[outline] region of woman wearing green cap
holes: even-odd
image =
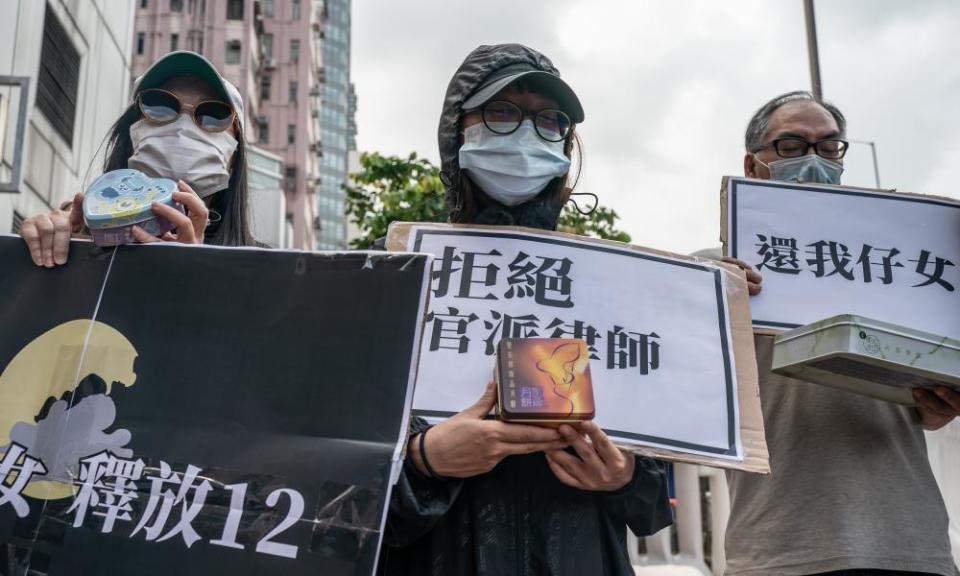
[[[551,429],[485,419],[497,400],[494,386],[490,385],[472,407],[433,427],[415,418],[403,470],[391,500],[379,570],[384,575],[435,575],[466,574],[513,575],[633,575],[626,547],[627,526],[638,536],[653,534],[671,523],[665,472],[659,462],[619,451],[594,422]],[[579,100],[545,56],[523,45],[481,46],[469,54],[449,83],[439,125],[441,172],[451,222],[555,229],[560,212],[572,193],[567,183],[576,125],[585,118]]]
[[[243,103],[238,90],[218,73],[210,62],[195,52],[180,51],[169,53],[160,58],[135,83],[133,101],[111,128],[104,172],[133,167],[151,177],[165,177],[179,182],[173,198],[185,208],[185,214],[159,203],[153,207],[155,213],[169,220],[177,227],[159,239],[136,227],[133,234],[139,242],[170,241],[238,246],[255,245],[248,223]],[[32,258],[38,266],[52,267],[66,263],[70,237],[85,232],[82,208],[83,193],[78,194],[51,213],[34,216],[24,221],[20,232],[27,244]]]

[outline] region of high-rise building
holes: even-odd
[[[257,96],[260,61],[259,40],[263,27],[259,14],[260,0],[134,0],[137,8],[133,38],[133,79],[144,73],[155,60],[170,51],[189,50],[203,54],[220,72],[223,76],[237,87],[244,101],[248,139],[255,134],[259,103]]]
[[[317,87],[322,69],[321,45],[323,25],[323,12],[314,9],[308,0],[263,0],[264,33],[261,38],[263,69],[260,77],[259,95],[262,104],[258,144],[284,159],[285,187],[288,208],[287,233],[297,248],[314,249],[318,225],[315,209],[315,195],[319,174],[320,148],[320,99]]]
[[[322,47],[323,56],[321,137],[323,145],[319,189],[317,195],[317,211],[319,222],[319,230],[316,247],[329,250],[346,248],[347,228],[345,213],[345,193],[343,188],[348,176],[349,151],[356,150],[356,127],[355,116],[357,101],[356,93],[350,75],[351,0],[315,0],[315,4],[323,7],[326,13],[326,22]]]
[[[320,222],[316,215],[316,190],[320,182],[321,128],[321,84],[323,80],[322,46],[325,14],[322,3],[313,3],[309,0],[136,0],[138,6],[134,43],[134,71],[141,74],[158,56],[176,49],[194,50],[208,58],[240,91],[245,103],[247,116],[247,142],[267,152],[263,165],[272,164],[272,159],[279,158],[283,165],[283,201],[286,213],[282,246],[314,249]],[[265,220],[254,213],[254,222]]]
[[[103,165],[98,150],[110,127],[129,104],[129,79],[131,71],[131,35],[134,19],[134,4],[117,3],[105,11],[100,3],[88,0],[71,2],[32,0],[4,0],[0,5],[0,233],[17,232],[24,218],[50,210],[79,191],[85,180],[98,176]]]

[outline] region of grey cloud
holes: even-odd
[[[772,95],[809,86],[801,2],[683,0],[675,2],[592,0],[505,2],[470,3],[433,0],[410,3],[368,0],[355,4],[353,70],[361,101],[358,120],[360,149],[396,154],[416,152],[436,160],[436,127],[442,95],[451,74],[469,50],[481,43],[515,41],[529,44],[550,56],[583,100],[587,118],[580,131],[587,151],[581,190],[593,192],[621,214],[623,225],[637,243],[682,252],[717,244],[719,232],[719,186],[723,174],[742,175],[742,135],[750,114]],[[960,111],[954,100],[960,89],[960,71],[954,62],[960,43],[953,31],[960,18],[960,3],[952,1],[834,0],[816,3],[825,95],[840,105],[849,117],[851,136],[877,141],[884,184],[911,191],[950,194],[960,176]],[[873,172],[868,149],[858,145],[850,152],[845,184],[872,186]]]
[[[34,478],[38,480],[55,480],[69,482],[78,476],[80,459],[107,450],[120,457],[126,458],[132,456],[132,450],[125,448],[131,438],[130,432],[124,428],[108,434],[104,432],[113,425],[116,415],[116,408],[112,399],[102,393],[85,397],[72,408],[63,400],[58,400],[51,406],[47,416],[34,425],[24,422],[15,423],[10,433],[10,440],[27,448],[30,455],[41,460],[48,470],[47,474]]]

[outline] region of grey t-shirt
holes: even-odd
[[[879,569],[924,572],[948,576],[956,575],[948,537],[948,515],[927,458],[925,437],[914,409],[770,373],[773,337],[755,336],[761,397],[772,471],[770,476],[730,471],[731,515],[726,535],[727,576],[752,575],[798,576],[847,569]]]

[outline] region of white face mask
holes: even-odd
[[[483,191],[494,200],[506,206],[515,206],[535,198],[551,180],[569,172],[570,160],[563,154],[564,142],[549,142],[540,138],[530,120],[525,120],[515,132],[507,135],[499,135],[492,132],[481,122],[464,129],[464,143],[459,151],[459,164]]]
[[[133,153],[128,162],[128,167],[139,170],[152,177],[163,177],[175,180],[182,179],[202,198],[227,188],[230,177],[230,163],[238,145],[237,139],[228,131],[212,133],[202,130],[189,115],[181,114],[175,121],[164,125],[153,125],[142,119],[130,126]]]
[[[768,164],[761,161],[754,155],[755,161],[768,168],[772,180],[789,182],[830,184],[839,185],[841,176],[844,170],[843,165],[820,157],[814,154],[808,154],[801,157],[777,160]]]

